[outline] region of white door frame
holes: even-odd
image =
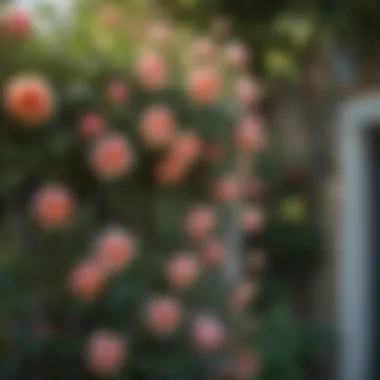
[[[365,134],[374,123],[380,123],[380,94],[348,102],[342,109],[340,124],[340,135],[342,143],[341,157],[342,173],[342,200],[340,242],[338,265],[338,336],[340,345],[339,350],[339,380],[371,380],[371,349],[370,345],[371,329],[368,322],[372,312],[372,304],[370,294],[371,261],[369,257],[372,253],[369,233],[369,209],[370,205],[368,201],[369,179],[369,153],[365,143]]]

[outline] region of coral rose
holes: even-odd
[[[181,305],[177,299],[167,296],[165,297],[154,298],[149,301],[147,305],[145,318],[147,326],[152,332],[158,335],[167,335],[173,333],[180,325],[182,321],[183,315],[183,310]]]
[[[247,207],[249,208],[245,208],[242,212],[242,217],[241,224],[242,222],[242,227],[245,231],[254,232],[258,232],[262,230],[264,222],[265,217],[264,212],[261,208],[257,207]]]
[[[125,363],[127,356],[127,343],[122,337],[112,332],[106,331],[96,331],[89,337],[86,348],[86,360],[88,368],[93,373],[99,376],[117,376],[121,371]]]
[[[82,263],[74,269],[69,278],[69,284],[68,284],[70,292],[77,298],[83,301],[91,301],[97,297],[103,289],[105,285],[106,273],[102,267],[101,267],[96,261],[93,260]]]
[[[188,130],[177,134],[173,140],[171,152],[176,158],[182,162],[187,165],[192,163],[201,155],[203,145],[201,141],[197,135],[194,131]]]
[[[179,160],[175,155],[169,155],[163,159],[163,161],[158,165],[155,175],[156,173],[157,182],[163,186],[172,186],[178,184],[182,180],[185,175],[187,171],[187,165],[183,162]]]
[[[94,144],[90,157],[90,164],[93,171],[100,179],[109,180],[117,179],[126,174],[131,170],[134,158],[132,149],[128,141],[123,135],[116,133],[111,133],[111,134],[104,136]]]
[[[143,116],[140,126],[140,133],[143,139],[148,146],[156,148],[161,147],[168,145],[172,138],[175,127],[175,121],[174,116],[170,110],[165,106],[154,106],[146,111]]]
[[[142,55],[137,63],[136,72],[137,77],[140,83],[147,89],[151,91],[157,91],[162,89],[166,85],[167,81],[167,68],[166,63],[161,56],[156,53],[152,51],[148,51]]]
[[[214,240],[216,241],[211,241],[207,243],[206,244],[203,248],[202,252],[203,254],[203,259],[206,265],[212,268],[218,268],[225,262],[226,256],[226,248],[222,242],[218,241]]]
[[[96,112],[88,112],[80,118],[79,124],[81,136],[86,140],[93,139],[99,137],[103,133],[106,128],[106,123],[104,119],[100,113]]]
[[[115,272],[122,270],[126,266],[131,263],[135,256],[135,242],[131,234],[118,227],[110,227],[103,232],[98,238],[95,245],[95,256],[99,263],[106,271]]]
[[[106,97],[111,104],[117,105],[121,105],[126,103],[129,99],[129,89],[128,87],[123,81],[119,80],[112,80],[107,84],[106,89]]]
[[[45,229],[53,229],[61,227],[68,224],[74,212],[74,200],[73,196],[69,190],[62,186],[57,184],[47,184],[38,190],[32,202],[32,213],[38,225]]]
[[[23,9],[15,8],[5,13],[1,21],[2,26],[7,34],[16,37],[25,37],[29,35],[32,29],[32,25],[30,16],[29,12]]]
[[[252,379],[258,371],[259,367],[259,359],[257,353],[247,349],[239,351],[234,361],[233,365],[233,369],[234,377],[238,380],[247,380]]]
[[[166,272],[167,277],[170,284],[174,287],[178,289],[183,289],[188,288],[194,285],[198,278],[200,270],[198,261],[193,255],[186,253],[180,253],[174,257],[167,263]]]
[[[220,96],[222,91],[221,84],[221,79],[217,71],[213,69],[209,68],[201,68],[192,73],[189,79],[188,86],[188,90],[190,97],[198,103],[203,104],[207,104],[215,102]]]
[[[24,124],[30,126],[38,126],[50,119],[54,112],[55,108],[55,101],[53,91],[49,83],[44,79],[40,77],[31,75],[23,75],[12,79],[11,79],[6,86],[4,96],[4,105],[8,113]]]
[[[257,284],[243,278],[238,284],[232,296],[232,305],[234,308],[241,309],[247,307],[254,299],[257,295],[258,291],[258,287]]]
[[[236,177],[232,176],[228,176],[221,179],[217,182],[216,187],[216,198],[221,202],[226,203],[230,203],[236,201],[240,197],[241,193],[241,183]]]
[[[239,148],[244,149],[249,149],[257,151],[263,148],[266,142],[265,135],[260,119],[256,117],[251,116],[244,119],[242,123],[237,127],[236,134],[236,143]]]
[[[224,343],[226,338],[225,334],[226,335],[224,327],[218,319],[215,316],[206,314],[197,316],[193,322],[192,334],[194,342],[199,349],[203,351],[214,351],[220,349]]]
[[[185,229],[188,235],[193,239],[197,240],[202,239],[208,236],[215,229],[217,222],[217,217],[215,212],[212,208],[204,206],[200,206],[190,211],[186,218],[185,225]]]

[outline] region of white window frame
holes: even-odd
[[[339,365],[338,380],[372,380],[371,326],[369,324],[373,306],[370,292],[371,262],[372,249],[371,244],[369,211],[371,206],[367,194],[369,194],[370,170],[368,145],[365,141],[366,134],[376,123],[380,123],[380,94],[360,98],[345,104],[342,110],[340,123],[342,179],[342,204],[340,224],[340,245],[338,263],[338,313]]]

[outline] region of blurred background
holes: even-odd
[[[94,82],[99,89],[106,78],[117,78],[131,67],[141,47],[151,47],[144,37],[153,20],[167,20],[175,34],[187,42],[203,40],[209,33],[224,46],[243,47],[248,57],[243,73],[222,72],[231,83],[238,78],[255,78],[255,98],[241,113],[259,116],[266,135],[265,148],[242,157],[254,182],[248,195],[250,204],[259,205],[264,221],[244,229],[225,209],[223,237],[232,235],[228,248],[239,260],[231,258],[222,262],[230,282],[234,276],[248,278],[259,289],[244,308],[245,319],[238,319],[237,326],[249,325],[248,347],[254,354],[240,359],[232,370],[222,363],[230,363],[230,351],[210,367],[224,370],[214,372],[195,365],[193,352],[182,350],[184,343],[145,341],[128,361],[137,363],[129,373],[91,376],[80,365],[83,336],[93,326],[111,325],[120,330],[120,321],[97,311],[67,305],[75,311],[53,323],[48,312],[41,317],[37,300],[29,296],[15,307],[14,300],[21,298],[41,269],[27,261],[20,267],[20,256],[28,250],[14,243],[32,236],[34,250],[59,251],[60,244],[51,236],[43,249],[39,234],[25,226],[25,208],[19,204],[34,188],[35,178],[51,178],[54,167],[39,172],[51,155],[36,157],[34,166],[24,147],[30,147],[30,151],[43,150],[35,141],[3,134],[0,179],[2,211],[5,216],[0,240],[2,293],[1,380],[108,378],[140,380],[180,380],[192,375],[208,379],[312,380],[316,379],[363,380],[378,379],[376,372],[376,292],[373,288],[371,266],[376,266],[371,257],[377,255],[376,242],[366,245],[362,240],[376,238],[376,225],[363,210],[376,209],[376,137],[367,137],[365,129],[375,129],[380,116],[375,113],[380,104],[376,94],[380,81],[380,3],[376,0],[116,0],[112,1],[90,0],[1,0],[2,15],[0,77],[2,88],[10,77],[28,72],[35,72],[53,82],[59,90],[61,103],[59,116],[50,123],[57,125],[73,124],[79,108],[103,107],[103,101],[83,99],[72,89],[67,93],[62,89]],[[179,204],[159,199],[162,209],[156,224],[169,226],[153,240],[153,229],[143,239],[158,242],[164,234],[167,242],[162,247],[177,247],[180,234],[174,227],[178,223],[170,216]],[[44,144],[54,150],[54,158],[74,167],[78,156],[68,163],[73,136],[49,125],[52,131]],[[75,250],[87,236],[93,217],[84,213],[66,250]],[[205,138],[224,141],[219,123],[222,110],[204,116],[204,123],[210,126]],[[169,53],[171,63],[191,66],[187,53],[192,49],[178,42]],[[98,187],[110,196],[116,211],[123,202],[123,189]],[[131,310],[125,305],[129,296],[112,299],[112,303],[102,303],[98,309]],[[84,174],[78,190],[86,200],[86,191],[97,187]],[[217,289],[210,297],[224,299],[228,291],[207,281],[206,288]],[[112,122],[126,123],[130,116],[111,108]],[[133,272],[137,278],[162,264],[143,264]],[[139,299],[148,299],[136,278],[133,286]],[[4,109],[0,115],[1,129],[12,125]],[[205,288],[198,288],[185,304],[200,297]],[[98,315],[93,320],[89,317],[76,325],[78,315]],[[43,338],[33,336],[42,319]],[[113,352],[113,344],[104,344],[100,352]],[[185,72],[177,66],[175,73],[181,83]],[[173,99],[167,96],[159,101],[174,107]],[[192,107],[177,105],[185,116]],[[48,361],[60,363],[44,372]],[[142,94],[135,110],[146,101]],[[74,343],[77,329],[82,343]],[[216,359],[206,356],[203,360],[214,363]],[[143,205],[150,195],[141,195]],[[176,359],[175,351],[181,351],[181,359]],[[227,99],[234,92],[227,87]],[[159,281],[151,287],[161,290]],[[217,56],[216,65],[222,64],[222,58]],[[224,111],[230,109],[228,104],[220,107]],[[207,335],[216,328],[210,324]],[[22,276],[29,277],[24,285]],[[71,372],[66,367],[78,368]],[[363,235],[369,229],[372,235]]]

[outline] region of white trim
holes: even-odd
[[[368,211],[370,206],[368,202],[367,192],[369,179],[369,169],[368,152],[365,147],[364,133],[376,122],[380,122],[380,95],[374,95],[350,102],[343,107],[340,122],[341,126],[342,156],[342,195],[343,201],[341,219],[340,248],[338,264],[338,287],[339,291],[338,298],[339,305],[338,314],[338,324],[340,344],[339,351],[339,380],[371,380],[371,353],[370,340],[371,328],[369,324],[372,306],[370,296],[370,271],[371,263],[369,259],[371,253],[370,240],[368,234],[370,220]]]

